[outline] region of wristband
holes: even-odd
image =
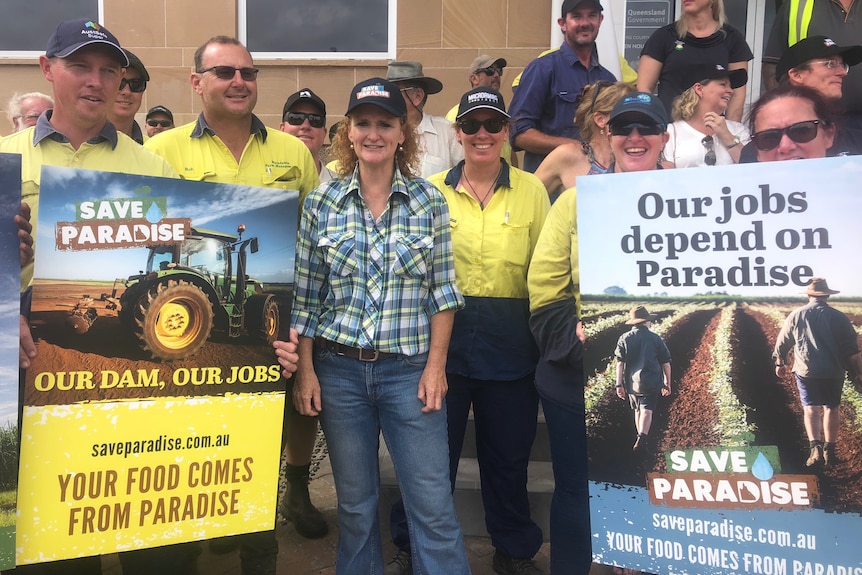
[[[625,386],[621,385],[616,385],[615,388],[622,388]]]

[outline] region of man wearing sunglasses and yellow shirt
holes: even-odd
[[[316,163],[321,185],[335,177],[334,173],[321,162],[321,153],[326,134],[326,109],[324,101],[310,89],[304,88],[289,96],[284,105],[282,119],[279,129],[296,137],[306,144]]]
[[[124,49],[130,65],[125,70],[125,74],[119,85],[119,91],[112,105],[108,110],[108,118],[120,132],[124,133],[141,145],[144,141],[142,129],[135,120],[135,116],[141,107],[143,96],[150,78],[148,72],[140,59],[130,51]]]
[[[156,135],[145,142],[145,147],[166,159],[184,179],[299,191],[300,206],[306,195],[320,183],[315,163],[307,147],[294,136],[266,127],[253,112],[257,99],[257,70],[247,49],[236,38],[216,35],[197,49],[194,56],[195,69],[190,78],[192,88],[202,99],[202,111],[196,121]],[[241,575],[261,575],[275,573],[278,548],[274,530],[239,535]],[[222,549],[229,547],[228,541],[217,546]]]
[[[315,161],[305,145],[294,137],[266,126],[253,112],[257,99],[257,70],[247,49],[235,38],[216,35],[197,49],[194,56],[195,69],[190,78],[192,88],[202,99],[202,111],[196,121],[156,135],[145,143],[145,147],[166,159],[184,179],[246,185],[299,191],[301,201],[319,182]]]

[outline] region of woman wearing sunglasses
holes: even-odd
[[[406,103],[397,85],[378,77],[358,83],[351,91],[346,117],[339,127],[331,150],[338,163],[338,177],[312,190],[304,202],[297,236],[294,299],[291,320],[299,335],[299,361],[293,393],[295,407],[303,415],[318,417],[326,436],[338,501],[339,538],[335,571],[340,575],[384,572],[378,516],[379,465],[377,454],[381,430],[394,464],[410,522],[414,571],[428,574],[469,573],[461,531],[455,515],[448,470],[447,420],[444,399],[446,392],[446,356],[455,310],[464,304],[455,284],[448,208],[440,192],[416,174],[420,153],[416,133],[408,123]]]
[[[758,162],[827,157],[827,151],[833,144],[835,136],[837,115],[833,103],[818,92],[805,86],[781,85],[773,90],[764,94],[753,106],[750,112],[750,123],[752,134],[752,143],[756,150]]]
[[[464,149],[464,160],[450,170],[433,175],[429,180],[443,192],[450,209],[456,283],[465,300],[465,308],[456,314],[446,367],[450,470],[453,481],[456,474],[471,405],[473,412],[486,525],[495,549],[492,566],[499,573],[540,573],[531,560],[542,545],[542,531],[531,518],[526,482],[528,462],[537,427],[538,395],[533,382],[538,352],[529,329],[529,305],[526,280],[528,265],[550,205],[546,189],[534,175],[510,166],[499,154],[509,135],[509,118],[502,95],[492,88],[479,87],[466,92],[461,98],[455,122],[456,137]]]
[[[557,197],[562,191],[575,186],[577,177],[586,175],[606,173],[612,161],[612,156],[606,130],[609,114],[618,100],[635,89],[628,83],[599,82],[587,86],[582,91],[574,120],[580,131],[581,142],[561,145],[552,151],[543,161],[535,173],[545,186],[552,197]]]
[[[741,123],[725,119],[724,115],[735,89],[747,83],[747,73],[744,69],[730,70],[722,64],[705,64],[689,68],[686,74],[687,89],[675,99],[671,113],[674,121],[668,128],[669,139],[664,151],[664,157],[678,168],[734,164],[738,162],[742,148],[749,139],[748,129]]]
[[[589,519],[589,498],[583,368],[583,344],[585,337],[578,313],[579,278],[575,188],[570,188],[561,195],[551,208],[534,251],[528,274],[528,287],[531,314],[530,326],[540,352],[535,379],[548,429],[555,484],[550,513],[551,575],[588,575],[591,562],[591,533]],[[658,98],[648,93],[637,92],[624,96],[614,107],[609,117],[610,141],[615,160],[611,167],[612,172],[648,171],[661,168],[660,155],[666,140],[667,112]]]

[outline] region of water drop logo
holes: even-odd
[[[146,218],[148,222],[152,223],[156,223],[160,222],[163,216],[162,211],[156,202],[152,202],[149,208],[146,213]]]
[[[763,453],[759,452],[757,457],[751,468],[751,471],[754,477],[762,481],[767,481],[773,477],[774,473],[773,467]]]

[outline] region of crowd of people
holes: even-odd
[[[0,151],[23,155],[23,203],[18,222],[22,272],[21,367],[25,370],[37,353],[27,320],[41,164],[297,190],[301,205],[289,336],[273,344],[291,393],[282,432],[287,471],[279,512],[305,538],[323,538],[330,529],[308,496],[309,466],[319,423],[326,437],[338,500],[337,574],[470,573],[452,497],[469,412],[473,413],[486,526],[494,548],[493,569],[502,575],[542,573],[533,560],[545,536],[531,515],[527,491],[527,468],[540,404],[548,426],[555,483],[550,520],[551,574],[587,574],[591,563],[582,355],[585,338],[579,315],[575,204],[577,179],[591,175],[862,153],[862,132],[854,110],[843,108],[843,81],[862,58],[862,45],[839,46],[812,23],[800,40],[775,52],[775,88],[762,95],[742,123],[750,50],[741,34],[727,23],[722,0],[691,0],[676,23],[658,30],[643,47],[636,84],[619,82],[599,61],[595,43],[603,18],[600,0],[564,0],[559,20],[563,44],[527,65],[508,109],[499,90],[507,60],[483,55],[472,61],[468,89],[447,119],[426,113],[425,104],[443,85],[413,61],[390,61],[385,78],[363,79],[351,89],[343,120],[330,132],[331,146],[325,151],[327,104],[309,87],[287,97],[278,129],[268,128],[255,114],[258,71],[247,48],[234,38],[216,35],[196,50],[190,82],[203,110],[194,122],[175,127],[172,111],[160,104],[147,111],[145,131],[134,121],[150,78],[145,65],[107,30],[77,19],[59,24],[39,65],[54,94],[16,94],[7,108],[15,133],[0,140]],[[635,411],[635,452],[647,449],[651,414],[660,396],[671,394],[671,358],[661,339],[648,330],[653,317],[642,306],[631,311],[632,331],[619,342],[617,392]],[[124,573],[196,573],[198,543],[121,553]],[[378,515],[379,437],[390,452],[403,498],[391,509],[391,532],[398,554],[388,562],[383,558]],[[224,544],[239,547],[243,575],[274,574],[278,549],[274,531],[242,535]],[[830,462],[835,456],[834,392],[805,397],[828,412],[827,424],[812,425],[810,464]],[[25,568],[35,573],[100,573],[98,557]],[[627,369],[651,361],[656,365],[649,388],[634,384]],[[781,343],[775,357],[782,363],[791,343]],[[858,363],[858,349],[845,345],[849,358]],[[824,281],[810,296],[828,296]],[[518,169],[516,151],[524,151],[524,170]]]

